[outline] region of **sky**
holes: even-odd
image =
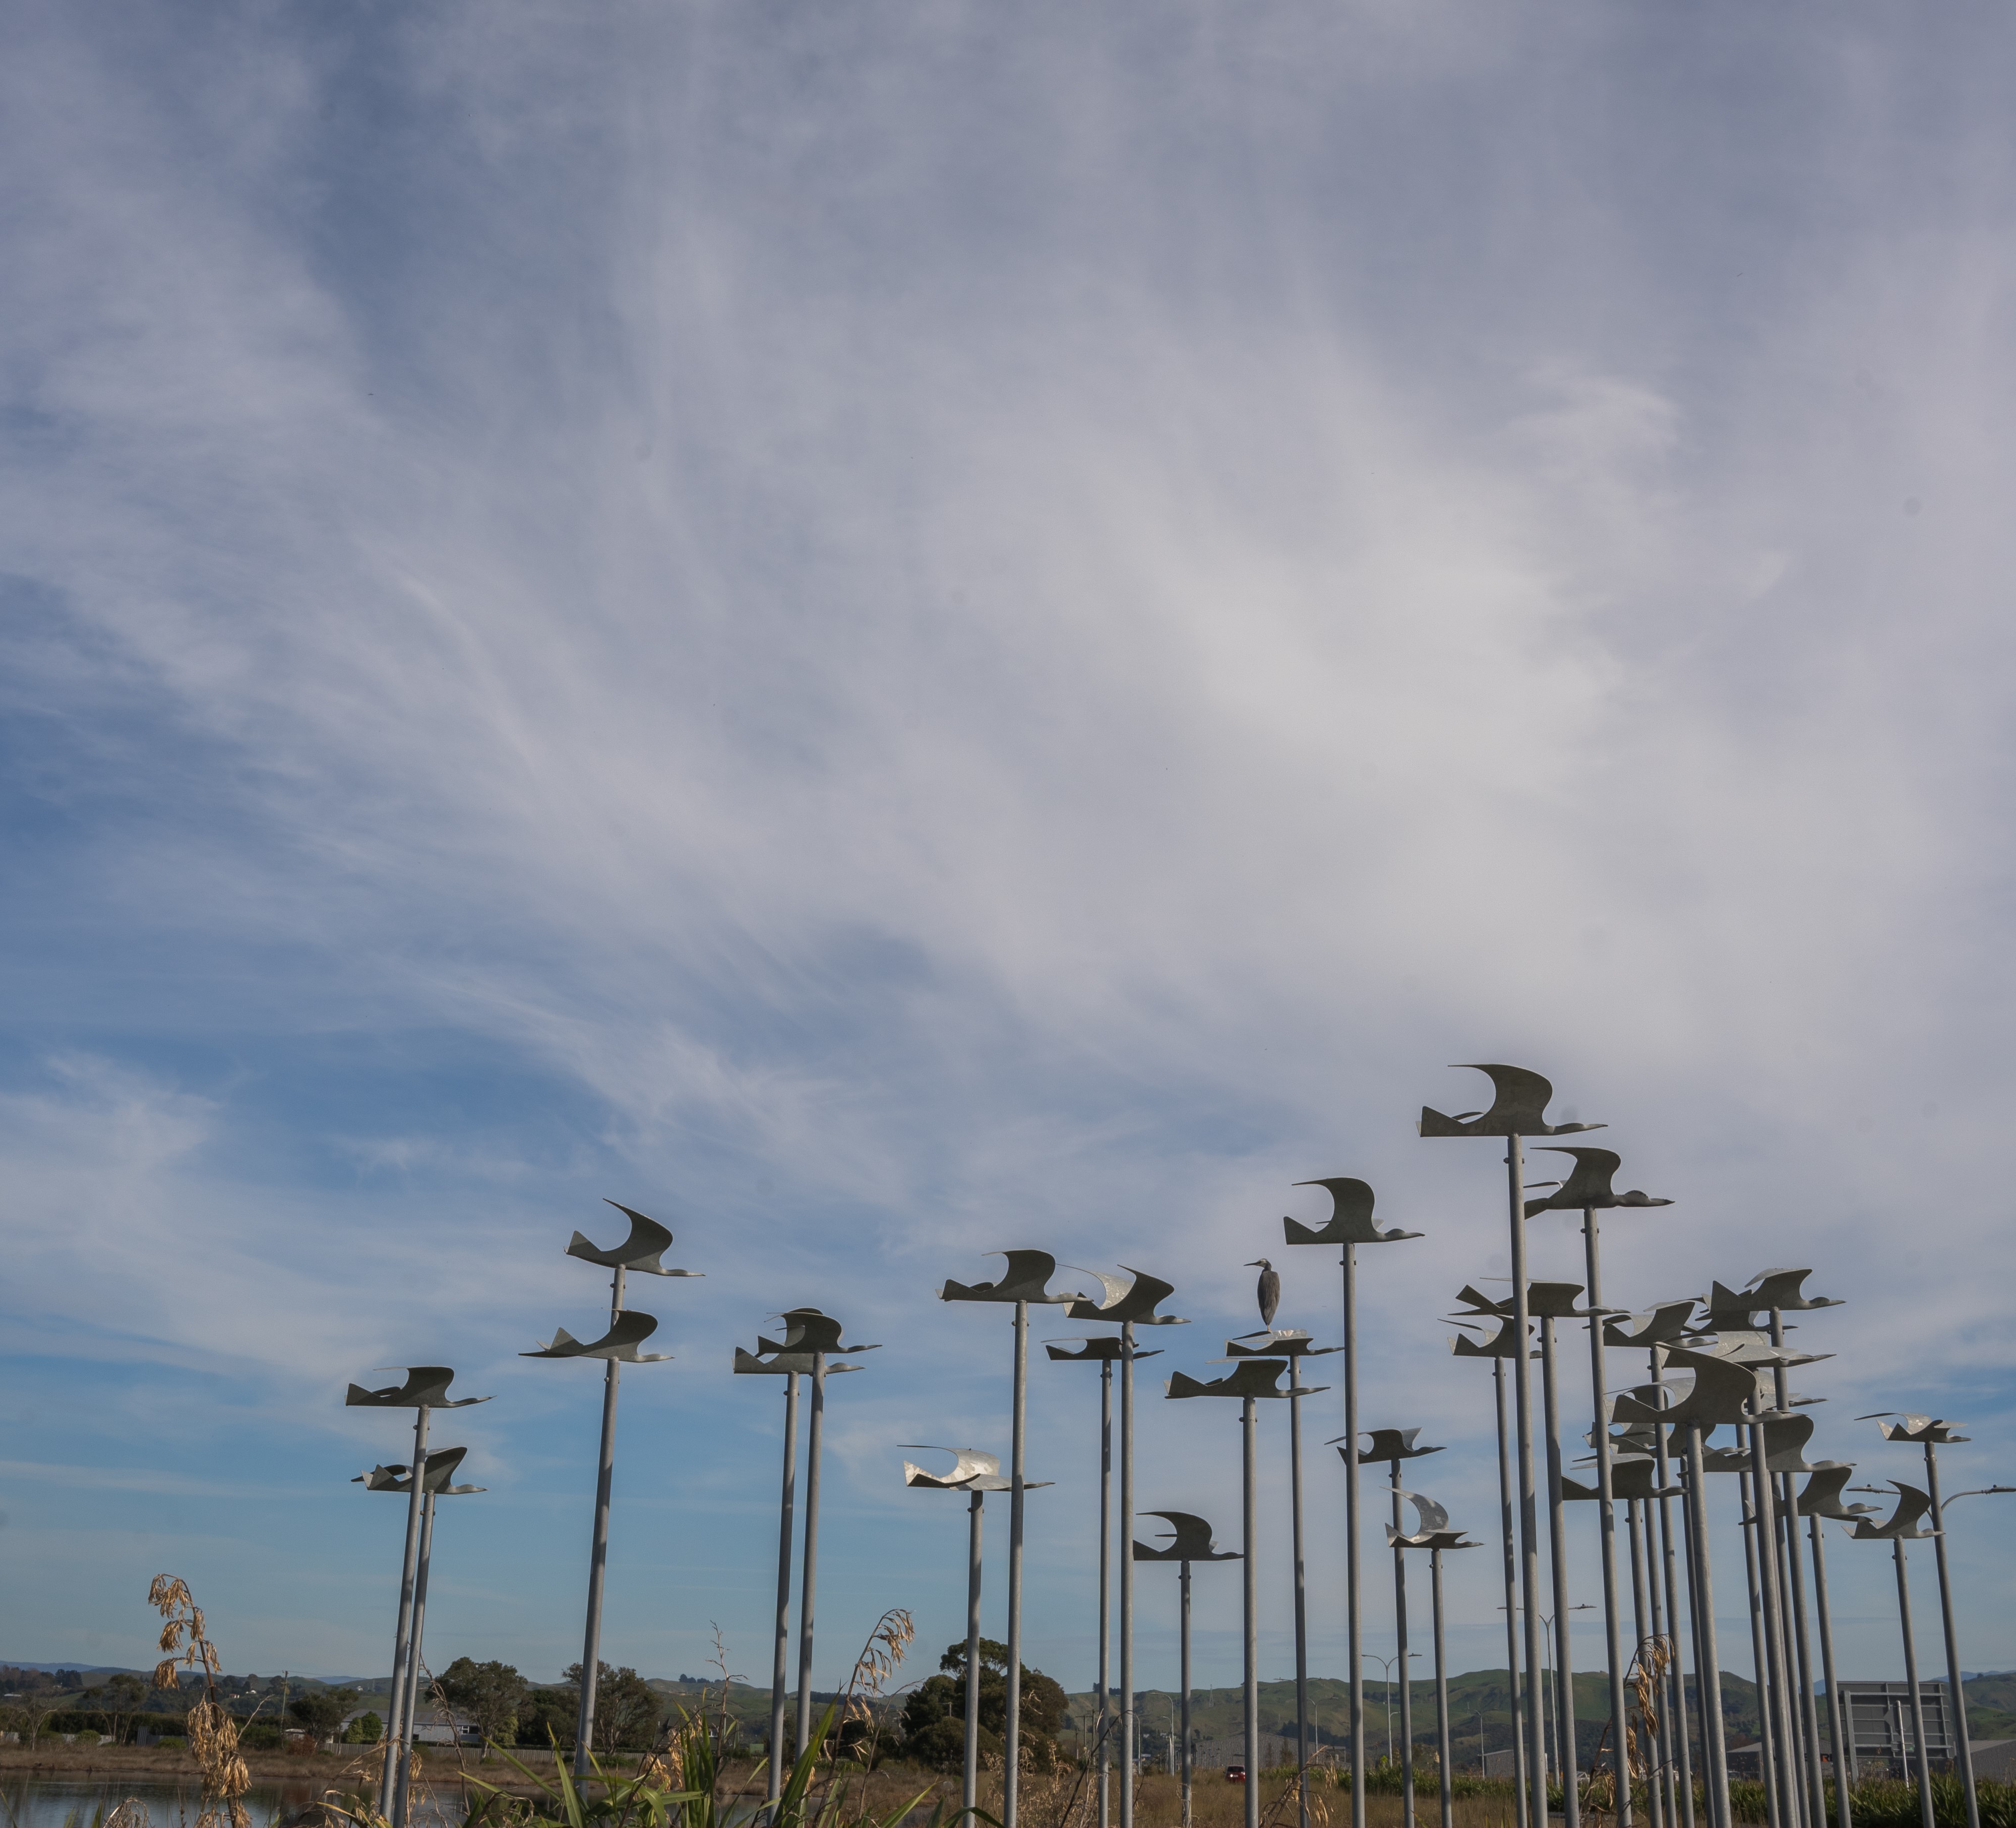
[[[1006,1312],[936,1300],[1013,1246],[1176,1285],[1140,1379],[1142,1506],[1192,1509],[1239,1534],[1235,1405],[1167,1406],[1162,1373],[1204,1375],[1255,1322],[1251,1259],[1282,1270],[1283,1321],[1334,1341],[1336,1268],[1280,1241],[1286,1214],[1315,1220],[1332,1175],[1377,1189],[1381,1219],[1425,1235],[1366,1250],[1359,1330],[1366,1424],[1392,1423],[1448,1450],[1415,1470],[1456,1520],[1489,1538],[1497,1497],[1488,1380],[1448,1340],[1456,1290],[1507,1268],[1499,1153],[1415,1135],[1419,1110],[1481,1103],[1477,1060],[1542,1071],[1560,1115],[1607,1124],[1620,1184],[1673,1199],[1605,1225],[1604,1295],[1622,1306],[1791,1264],[1846,1305],[1809,1317],[1816,1455],[1917,1475],[1859,1416],[1935,1411],[1961,1424],[1948,1491],[2015,1481],[2007,811],[2016,700],[2016,189],[2004,73],[2016,18],[1983,0],[1676,8],[1563,0],[437,5],[8,2],[0,182],[0,1657],[141,1664],[149,1578],[186,1578],[233,1671],[363,1675],[388,1668],[402,1508],[346,1481],[402,1456],[405,1422],[342,1394],[374,1367],[443,1362],[492,1399],[442,1418],[484,1492],[444,1505],[427,1657],[505,1657],[542,1680],[579,1657],[599,1414],[597,1366],[520,1358],[560,1326],[592,1337],[607,1287],[567,1239],[614,1242],[617,1199],[677,1234],[670,1259],[706,1279],[639,1284],[671,1360],[625,1376],[604,1654],[648,1673],[768,1679],[782,1405],[776,1381],[730,1373],[770,1315],[807,1301],[880,1346],[833,1385],[826,1422],[815,1682],[841,1681],[885,1607],[915,1614],[921,1675],[964,1625],[961,1501],[901,1484],[903,1443],[1006,1448]],[[1037,1358],[1030,1379],[1026,1660],[1077,1689],[1093,1679],[1098,1394],[1086,1369]],[[1312,1669],[1343,1675],[1341,1471],[1336,1379],[1308,1403]],[[2016,1665],[2016,1583],[1993,1497],[1956,1507],[1949,1547],[1969,1668]],[[1840,1539],[1830,1560],[1841,1674],[1902,1671],[1888,1558]],[[1291,1661],[1285,1417],[1261,1417],[1261,1674]],[[1449,1650],[1458,1670],[1502,1652],[1494,1556],[1453,1557]],[[1236,1681],[1236,1576],[1198,1577],[1198,1682]],[[1733,1483],[1714,1542],[1726,1663],[1748,1673]],[[1145,1569],[1143,1681],[1174,1674],[1173,1579]],[[1533,1222],[1534,1273],[1581,1279],[1575,1222]],[[1368,1549],[1367,1649],[1391,1653],[1382,1553]],[[1589,1427],[1586,1344],[1564,1340],[1566,1415]],[[990,1515],[988,1628],[1004,1623],[1004,1521]],[[1579,1601],[1600,1597],[1589,1520],[1573,1525]]]

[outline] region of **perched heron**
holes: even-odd
[[[1256,1292],[1259,1311],[1263,1326],[1270,1327],[1279,1304],[1280,1292],[1280,1277],[1269,1260],[1263,1258],[1250,1262],[1247,1267],[1258,1267],[1262,1272],[1258,1279]]]

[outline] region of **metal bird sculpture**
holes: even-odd
[[[1055,1362],[1120,1362],[1123,1358],[1125,1342],[1119,1336],[1093,1336],[1082,1340],[1045,1342],[1048,1358]],[[1136,1349],[1131,1355],[1135,1362],[1161,1354],[1162,1348]],[[1075,1343],[1080,1349],[1074,1351],[1066,1348]]]
[[[956,1465],[949,1474],[935,1474],[906,1460],[904,1467],[905,1487],[985,1492],[1011,1490],[1013,1481],[999,1474],[999,1456],[972,1449],[937,1446],[928,1444],[905,1444],[905,1451],[925,1451],[950,1453],[955,1456]],[[1024,1481],[1024,1491],[1042,1488],[1054,1482]]]
[[[579,1342],[563,1329],[556,1328],[553,1340],[540,1348],[517,1355],[543,1358],[599,1358],[626,1363],[666,1362],[672,1355],[639,1354],[637,1346],[656,1330],[659,1323],[655,1317],[637,1310],[625,1310],[615,1315],[606,1334],[593,1342]]]
[[[1722,1423],[1736,1424],[1750,1420],[1749,1407],[1759,1396],[1756,1375],[1741,1366],[1707,1355],[1676,1348],[1667,1351],[1668,1364],[1694,1373],[1693,1385],[1679,1400],[1663,1411],[1643,1401],[1639,1391],[1618,1394],[1612,1412],[1618,1420],[1664,1423],[1672,1426],[1698,1426],[1705,1430]]]
[[[1880,1420],[1885,1416],[1898,1416],[1902,1419],[1894,1423],[1882,1422],[1879,1430],[1887,1441],[1900,1441],[1915,1445],[1963,1443],[1972,1438],[1952,1431],[1956,1425],[1946,1420],[1913,1412],[1877,1412],[1856,1420]]]
[[[674,1243],[674,1233],[656,1222],[617,1201],[604,1199],[632,1222],[630,1233],[621,1244],[605,1250],[596,1246],[581,1232],[575,1230],[564,1254],[605,1267],[664,1276],[692,1277],[704,1273],[663,1267],[661,1260],[663,1251]]]
[[[1154,1314],[1155,1307],[1174,1292],[1174,1285],[1123,1265],[1132,1282],[1124,1282],[1102,1272],[1066,1265],[1079,1273],[1094,1276],[1102,1286],[1103,1297],[1096,1300],[1084,1296],[1071,1297],[1067,1318],[1147,1326],[1188,1324],[1186,1319]]]
[[[1655,1304],[1648,1314],[1628,1313],[1605,1322],[1604,1333],[1605,1344],[1615,1347],[1630,1348],[1676,1344],[1694,1330],[1690,1324],[1697,1301],[1692,1297]]]
[[[1801,1517],[1816,1516],[1851,1521],[1873,1514],[1875,1508],[1864,1504],[1845,1502],[1842,1495],[1855,1467],[1848,1464],[1833,1464],[1820,1466],[1813,1474],[1798,1499],[1797,1507]]]
[[[1856,1540],[1914,1540],[1930,1537],[1935,1532],[1916,1529],[1917,1520],[1930,1512],[1932,1505],[1929,1495],[1920,1488],[1895,1480],[1888,1481],[1899,1495],[1897,1507],[1892,1515],[1879,1525],[1866,1517],[1856,1519],[1852,1535]]]
[[[1172,1525],[1173,1539],[1168,1546],[1157,1549],[1136,1540],[1132,1546],[1132,1559],[1136,1561],[1207,1562],[1244,1559],[1240,1552],[1217,1551],[1209,1523],[1195,1514],[1172,1511],[1147,1511],[1138,1514],[1163,1517]]]
[[[1804,1296],[1800,1286],[1813,1272],[1809,1268],[1773,1268],[1762,1271],[1751,1279],[1747,1293],[1755,1309],[1776,1309],[1783,1312],[1814,1310],[1845,1304],[1841,1298]]]
[[[1278,1309],[1280,1294],[1280,1277],[1269,1260],[1263,1258],[1248,1263],[1246,1267],[1256,1267],[1262,1272],[1256,1283],[1256,1300],[1263,1328],[1271,1328],[1274,1316]]]
[[[1359,1464],[1384,1463],[1445,1451],[1441,1445],[1416,1445],[1421,1428],[1402,1429],[1388,1427],[1361,1430],[1361,1435],[1371,1444],[1359,1451],[1357,1457]],[[1326,1444],[1337,1447],[1341,1457],[1345,1454],[1345,1437],[1339,1437]]]
[[[1629,1453],[1612,1456],[1612,1499],[1619,1502],[1680,1495],[1684,1488],[1677,1485],[1663,1488],[1657,1484],[1657,1461],[1651,1454]],[[1599,1486],[1583,1484],[1564,1477],[1561,1480],[1563,1499],[1570,1501],[1599,1501],[1601,1495]]]
[[[1417,1130],[1423,1138],[1459,1138],[1488,1135],[1506,1136],[1551,1135],[1586,1132],[1607,1125],[1576,1121],[1551,1125],[1545,1119],[1545,1110],[1553,1095],[1551,1082],[1534,1071],[1509,1065],[1463,1063],[1464,1067],[1487,1073],[1494,1085],[1494,1101],[1488,1110],[1448,1116],[1424,1106]]]
[[[1399,1229],[1381,1231],[1371,1221],[1375,1199],[1373,1190],[1364,1180],[1351,1177],[1331,1177],[1294,1184],[1323,1187],[1330,1191],[1333,1199],[1333,1214],[1323,1226],[1314,1229],[1284,1215],[1284,1239],[1291,1245],[1369,1243],[1399,1241],[1425,1235]]]
[[[1394,1495],[1406,1498],[1417,1515],[1416,1528],[1412,1533],[1402,1533],[1389,1522],[1384,1527],[1388,1547],[1452,1549],[1475,1547],[1481,1545],[1466,1540],[1461,1529],[1450,1529],[1447,1510],[1425,1495],[1396,1488]]]
[[[1082,1292],[1046,1293],[1046,1285],[1057,1268],[1057,1260],[1052,1254],[1033,1249],[985,1253],[1005,1258],[1007,1267],[997,1281],[969,1286],[949,1279],[939,1291],[942,1301],[1060,1304],[1086,1300]]]
[[[1315,1348],[1311,1335],[1305,1330],[1267,1328],[1227,1341],[1226,1349],[1228,1358],[1277,1357],[1302,1358],[1334,1354],[1343,1348]],[[1250,1340],[1260,1340],[1262,1344],[1249,1346],[1242,1342]]]
[[[1575,1163],[1567,1180],[1559,1184],[1551,1195],[1525,1201],[1524,1214],[1529,1218],[1546,1210],[1579,1211],[1587,1208],[1646,1207],[1670,1206],[1670,1199],[1651,1197],[1636,1189],[1620,1194],[1612,1190],[1611,1180],[1621,1165],[1621,1156],[1611,1150],[1593,1146],[1564,1146],[1543,1151],[1568,1154]]]
[[[1204,1397],[1273,1398],[1288,1398],[1310,1395],[1328,1387],[1304,1387],[1286,1391],[1275,1387],[1281,1374],[1288,1368],[1287,1359],[1241,1358],[1228,1375],[1206,1383],[1179,1372],[1173,1373],[1165,1383],[1165,1394],[1171,1398]]]
[[[443,1366],[383,1367],[387,1369],[404,1369],[407,1374],[404,1384],[371,1391],[353,1383],[347,1387],[345,1406],[442,1409],[463,1407],[492,1399],[486,1398],[449,1400],[445,1393],[455,1373],[451,1368]]]
[[[1514,1316],[1503,1315],[1498,1332],[1487,1339],[1476,1340],[1462,1333],[1449,1336],[1453,1356],[1494,1358],[1518,1356],[1522,1343],[1517,1336]],[[1530,1332],[1525,1343],[1530,1344]]]
[[[473,1494],[488,1489],[479,1486],[454,1484],[451,1482],[468,1450],[465,1446],[431,1450],[427,1453],[423,1493],[435,1495]],[[369,1491],[387,1491],[410,1495],[412,1488],[412,1468],[402,1464],[391,1466],[380,1465],[354,1477],[351,1482],[364,1483]]]

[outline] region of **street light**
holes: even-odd
[[[1382,1659],[1370,1653],[1361,1653],[1361,1660],[1373,1661],[1382,1668],[1384,1685],[1386,1689],[1385,1698],[1387,1749],[1386,1761],[1390,1767],[1393,1760],[1392,1714],[1392,1667],[1400,1658],[1399,1652],[1391,1657]],[[1409,1661],[1418,1660],[1420,1653],[1410,1651],[1406,1653]]]

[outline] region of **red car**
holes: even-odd
[[[1244,1784],[1247,1779],[1247,1767],[1242,1763],[1228,1765],[1226,1768],[1226,1777],[1228,1781]]]

